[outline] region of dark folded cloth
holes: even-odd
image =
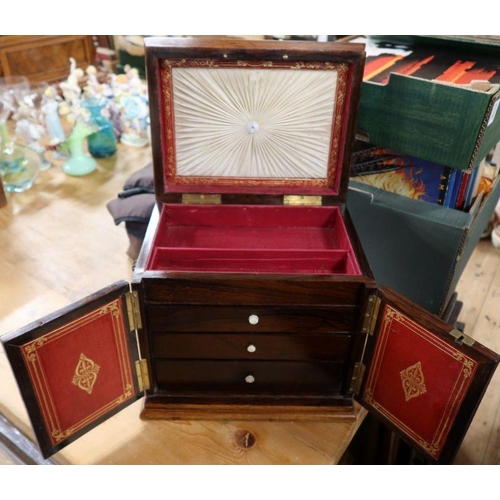
[[[154,193],[155,186],[154,183],[153,167],[151,162],[139,170],[135,172],[125,181],[123,189],[124,189],[124,192],[119,194],[125,194],[129,191],[134,190],[140,190],[141,192]]]
[[[117,198],[112,200],[107,204],[107,208],[113,218],[116,226],[124,221],[130,244],[127,253],[132,259],[137,259],[155,203],[153,171],[152,164],[148,164],[130,176],[125,182],[123,191],[119,193]]]
[[[116,225],[125,222],[148,223],[155,203],[155,196],[151,194],[139,194],[126,198],[117,198],[108,202],[107,207],[114,220]]]

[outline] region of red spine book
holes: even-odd
[[[462,209],[464,201],[465,194],[466,188],[468,184],[468,180],[470,176],[470,173],[464,173],[462,177],[462,179],[460,187],[455,208],[460,209]]]

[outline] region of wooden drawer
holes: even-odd
[[[155,376],[158,390],[173,394],[177,392],[205,395],[209,393],[232,395],[260,395],[269,394],[278,396],[285,395],[331,395],[338,394],[341,389],[346,367],[345,363],[312,363],[289,361],[199,361],[170,360],[156,360],[154,364]]]
[[[243,307],[213,306],[151,305],[148,308],[148,319],[151,332],[294,332],[339,333],[352,332],[356,327],[358,307],[300,308],[268,307],[261,306]]]
[[[291,278],[283,276],[261,276],[257,277],[227,274],[221,275],[207,273],[201,274],[189,273],[183,277],[179,272],[168,277],[142,278],[141,285],[144,300],[148,303],[165,304],[187,304],[248,305],[305,306],[358,305],[363,299],[366,278],[360,276],[344,277],[315,277],[303,276]]]
[[[218,334],[200,333],[156,333],[152,335],[153,347],[153,356],[157,358],[231,360],[245,359],[252,360],[288,360],[321,361],[343,361],[348,358],[353,335],[322,335],[300,334],[246,334],[222,333]]]

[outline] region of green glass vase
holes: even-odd
[[[97,166],[95,159],[85,153],[84,146],[85,139],[95,132],[95,129],[88,124],[82,121],[77,121],[70,134],[67,138],[64,144],[65,151],[69,152],[69,157],[65,162],[62,168],[65,173],[72,176],[81,176],[89,174],[95,170]]]

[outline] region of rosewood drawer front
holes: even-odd
[[[155,390],[176,396],[243,397],[269,398],[274,397],[341,397],[345,388],[359,316],[356,305],[346,305],[326,307],[303,307],[252,305],[183,305],[150,303],[146,306]]]
[[[245,361],[195,361],[173,360],[156,360],[155,365],[158,390],[174,394],[178,392],[197,394],[215,393],[219,394],[262,395],[266,394],[275,395],[337,395],[341,389],[346,365],[342,363],[310,363],[286,361],[261,361],[257,362]]]
[[[348,333],[354,331],[356,325],[358,308],[354,306],[333,307],[325,308],[299,308],[252,306],[186,306],[164,305],[148,305],[148,312],[149,329],[153,332],[277,332]]]
[[[319,361],[330,362],[345,361],[349,355],[351,343],[353,339],[353,335],[284,334],[266,333],[243,333],[239,334],[229,333],[212,334],[208,333],[153,333],[152,338],[154,358],[218,360],[274,360]]]
[[[206,273],[202,275],[193,275],[183,277],[141,278],[141,292],[146,303],[165,304],[190,304],[194,305],[215,304],[233,306],[258,305],[303,307],[332,306],[349,306],[358,305],[363,299],[364,287],[364,279],[346,278],[341,280],[284,278],[277,278],[269,279],[250,277],[234,277],[229,273],[222,276],[216,275],[210,276]]]

